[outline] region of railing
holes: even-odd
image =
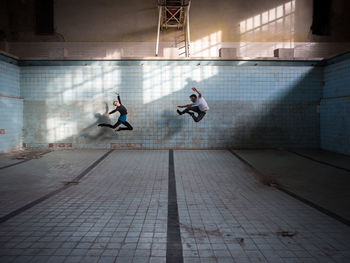
[[[156,45],[156,57],[159,53],[159,47],[160,31],[164,29],[173,28],[181,29],[185,31],[185,49],[186,57],[189,57],[190,29],[189,31],[189,18],[190,0],[158,0],[158,8],[159,12],[158,17],[157,40]]]

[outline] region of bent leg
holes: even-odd
[[[198,106],[190,106],[192,107],[187,107],[186,109],[181,112],[181,114],[188,113],[191,111],[193,111],[199,113],[200,111]]]
[[[98,125],[100,127],[107,127],[113,129],[117,128],[121,123],[122,123],[119,119],[114,125],[108,124],[103,123]]]
[[[115,129],[121,124],[123,123],[119,120],[111,127],[114,129]]]
[[[133,128],[131,124],[129,122],[125,121],[126,122],[121,123],[127,127],[121,127],[117,130],[119,131],[124,130],[133,130]]]
[[[100,124],[97,125],[100,127],[106,127],[113,128],[113,125],[104,123]]]
[[[197,122],[198,122],[203,119],[203,118],[206,114],[206,112],[202,111],[201,110],[198,114],[198,116],[196,116],[193,114],[191,115],[194,121]]]

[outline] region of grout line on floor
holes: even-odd
[[[314,158],[307,155],[306,155],[296,152],[295,151],[286,149],[285,151],[292,153],[299,156],[313,161],[318,163],[332,167],[338,169],[343,170],[349,172],[350,172],[350,169],[349,169],[332,164],[324,161],[318,160]]]
[[[304,198],[286,189],[279,185],[278,185],[274,187],[283,193],[287,194],[295,199],[296,199],[311,207],[328,216],[348,226],[350,226],[350,222],[349,220],[338,215]],[[265,176],[263,174],[249,162],[233,150],[229,149],[228,151],[232,154],[238,159],[253,170],[253,171],[259,175]]]
[[[26,159],[28,160],[23,160],[12,164],[6,165],[2,167],[0,167],[0,170],[8,168],[24,163],[32,160],[37,160],[35,159]],[[40,156],[43,156],[53,151],[46,151],[48,152],[41,153]]]
[[[10,219],[20,214],[42,202],[61,192],[64,190],[69,188],[73,184],[67,184],[63,186],[39,198],[15,210],[0,218],[0,224],[5,222]],[[109,154],[113,152],[113,150],[110,150],[107,152],[98,159],[76,177],[72,180],[76,182],[77,182],[83,178],[85,176],[92,170],[100,163],[105,159],[106,159]]]

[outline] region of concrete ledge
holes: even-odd
[[[4,51],[0,49],[0,55],[3,55],[14,59],[19,60],[19,57],[18,57],[14,55]]]
[[[0,60],[7,61],[2,58],[6,57],[17,62],[23,62],[22,64],[26,65],[30,61],[44,61],[61,62],[78,61],[82,62],[87,61],[87,62],[92,61],[110,62],[115,61],[281,61],[314,62],[318,62],[322,61],[328,64],[343,60],[350,58],[350,52],[346,52],[339,55],[334,56],[330,56],[326,58],[318,57],[294,57],[290,59],[283,58],[277,57],[252,57],[242,56],[231,59],[224,58],[218,57],[183,57],[171,58],[151,56],[141,57],[124,57],[117,59],[108,59],[89,57],[76,59],[68,58],[58,59],[60,58],[52,59],[36,57],[30,57],[22,59],[12,54],[10,54],[4,51],[0,50]]]
[[[236,57],[235,59],[231,59],[216,57],[215,58],[211,57],[179,57],[175,58],[159,57],[153,56],[155,57],[125,57],[118,59],[99,59],[95,58],[77,59],[54,59],[38,58],[32,57],[34,58],[19,59],[19,61],[321,61],[325,59],[318,57],[310,58],[306,58],[296,57],[292,59],[281,58],[275,57]]]
[[[155,57],[156,42],[7,42],[6,52],[15,55],[21,59],[59,59],[82,60],[91,59],[100,60],[123,59],[145,59]],[[241,59],[243,57],[252,59],[269,57],[274,58],[274,50],[281,49],[294,49],[294,57],[305,59],[320,58],[327,58],[350,50],[350,43],[316,42],[211,42],[205,41],[200,43],[192,42],[190,45],[190,56],[194,56],[201,59],[218,59],[221,48],[222,59],[236,59],[238,53]],[[161,42],[159,48],[159,57],[166,59],[178,58],[178,51],[173,42]],[[233,53],[236,48],[236,55]],[[168,50],[164,54],[163,50]]]
[[[258,59],[260,58],[252,59],[240,58],[235,60],[221,59],[206,59],[198,58],[174,59],[146,58],[148,59],[131,59],[109,60],[22,60],[18,63],[21,67],[44,66],[83,66],[87,67],[110,66],[138,66],[142,67],[153,66],[196,66],[200,67],[211,66],[222,66],[241,67],[264,66],[323,66],[323,59],[306,60],[302,59],[301,60],[293,59],[295,60],[275,59],[270,58],[268,59]]]

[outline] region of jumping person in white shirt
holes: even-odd
[[[179,108],[187,108],[181,112],[180,110],[177,110],[177,113],[180,115],[187,113],[192,117],[195,122],[199,122],[206,114],[207,110],[209,110],[208,104],[207,103],[203,97],[200,91],[198,91],[194,86],[192,89],[193,91],[198,93],[198,99],[196,94],[194,94],[190,95],[190,99],[192,102],[192,104],[185,105],[181,106],[176,106]],[[194,113],[195,112],[199,114],[196,117]]]

